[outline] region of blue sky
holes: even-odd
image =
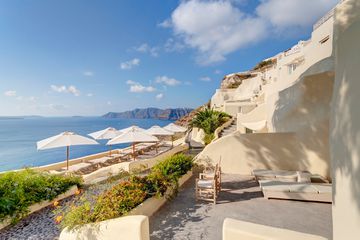
[[[193,0],[189,1],[167,0],[106,0],[65,0],[59,1],[37,0],[31,1],[9,0],[0,0],[0,115],[42,115],[47,116],[100,115],[110,111],[120,111],[144,107],[197,107],[209,100],[225,74],[246,70],[254,66],[258,62],[290,47],[299,41],[310,37],[312,24],[336,4],[337,0],[293,0],[289,1],[275,0]]]

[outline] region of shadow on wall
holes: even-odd
[[[355,211],[355,209],[350,209],[352,204],[356,205],[358,216],[360,215],[360,115],[360,95],[359,91],[360,87],[359,71],[360,51],[358,43],[360,38],[360,16],[359,18],[360,4],[358,1],[348,1],[343,3],[343,7],[336,12],[337,21],[335,25],[335,34],[337,41],[335,45],[336,57],[336,80],[334,90],[334,95],[331,118],[331,140],[332,167],[336,188],[333,188],[334,206],[340,205],[339,214],[344,214],[344,211]],[[336,200],[340,201],[337,204]]]
[[[253,134],[238,134],[237,139],[238,143],[244,146],[244,155],[247,160],[247,166],[251,169],[258,169],[260,168],[280,170],[309,170],[310,164],[305,155],[300,149],[300,146],[296,138],[295,133],[255,133]]]
[[[308,162],[309,166],[313,166],[321,168],[325,168],[326,176],[330,177],[329,135],[330,106],[332,95],[334,79],[334,71],[327,71],[332,68],[333,64],[332,58],[327,58],[317,63],[304,72],[297,83],[290,87],[282,91],[278,94],[278,98],[272,120],[273,129],[277,132],[295,132],[299,143],[299,153],[298,160]],[[321,70],[327,70],[322,73]]]

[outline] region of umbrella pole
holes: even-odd
[[[67,170],[69,170],[69,146],[67,146]]]
[[[109,145],[109,157],[111,157],[111,145]]]
[[[133,159],[135,162],[135,143],[132,144],[133,152]]]
[[[174,145],[174,136],[173,135],[171,136],[172,140],[172,148]]]

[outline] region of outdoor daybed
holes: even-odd
[[[273,180],[287,182],[311,182],[324,183],[328,183],[328,181],[323,177],[318,174],[312,174],[307,171],[299,171],[277,170],[257,169],[252,171],[253,176],[254,176],[256,181],[263,180]]]
[[[269,180],[259,180],[260,187],[266,199],[272,198],[279,199],[299,200],[306,201],[328,202],[331,203],[332,201],[332,188],[331,184],[306,183],[290,182],[277,181]]]

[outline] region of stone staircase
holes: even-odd
[[[237,129],[237,123],[236,119],[234,119],[230,126],[227,127],[222,130],[219,134],[219,138],[224,137],[222,136],[226,136],[236,131]]]

